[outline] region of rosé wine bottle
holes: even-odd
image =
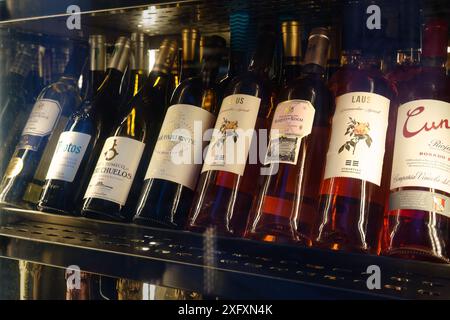
[[[395,88],[383,75],[380,70],[383,41],[382,33],[369,33],[362,20],[366,8],[351,2],[344,13],[344,22],[343,49],[344,66],[334,74],[330,82],[330,86],[335,102],[335,108],[332,123],[331,135],[326,160],[325,170],[320,191],[319,212],[314,231],[314,245],[322,248],[355,252],[374,253],[379,252],[384,210],[388,189],[394,127],[395,108],[392,104],[395,98]],[[354,32],[358,30],[365,30],[361,40]]]
[[[254,129],[258,138],[261,129],[267,129],[273,108],[274,93],[268,73],[272,62],[275,43],[275,33],[272,27],[266,27],[259,35],[255,54],[246,73],[236,77],[231,81],[225,91],[224,96],[215,126],[215,131],[210,142],[196,190],[188,221],[188,229],[198,232],[202,232],[208,228],[215,228],[218,234],[230,236],[242,236],[243,234],[254,194],[257,189],[259,172],[262,165],[259,155],[260,151],[253,147],[251,156],[249,152],[251,147],[262,144],[255,137]]]
[[[447,57],[448,25],[446,21],[434,19],[426,23],[423,32],[422,61],[422,71],[410,81],[399,84],[399,103],[392,170],[390,189],[389,215],[386,233],[387,241],[383,250],[384,255],[438,262],[450,262],[450,139],[449,130],[450,128],[450,81],[446,75],[445,64]]]
[[[257,240],[273,242],[295,242],[310,245],[310,233],[317,210],[317,203],[327,146],[324,142],[329,139],[332,104],[331,94],[324,81],[329,43],[329,30],[325,28],[314,28],[310,35],[302,73],[295,79],[290,80],[281,92],[272,123],[271,130],[269,150],[274,159],[267,158],[269,174],[262,176],[263,184],[254,200],[246,231],[246,237]],[[278,147],[278,151],[272,152],[272,147]]]

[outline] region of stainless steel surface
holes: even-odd
[[[77,264],[81,270],[106,275],[143,281],[159,285],[233,298],[334,298],[358,297],[375,298],[410,298],[437,299],[450,298],[450,266],[409,261],[364,255],[357,255],[262,243],[245,240],[222,238],[185,232],[149,228],[123,224],[97,221],[81,218],[59,216],[31,211],[4,208],[0,213],[0,256],[31,261],[63,268]],[[368,290],[366,282],[369,276],[366,272],[370,264],[381,267],[381,290]]]

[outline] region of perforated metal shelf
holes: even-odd
[[[366,255],[349,254],[283,245],[268,244],[246,240],[222,238],[209,234],[199,234],[141,227],[137,226],[96,221],[82,218],[60,216],[32,211],[4,208],[0,212],[0,255],[6,258],[26,260],[62,268],[77,264],[84,271],[116,277],[128,278],[156,284],[204,293],[209,295],[230,298],[276,299],[317,298],[341,299],[346,298],[433,299],[450,299],[450,267],[445,265],[417,262]],[[366,282],[369,276],[366,272],[369,265],[378,265],[381,270],[381,289],[368,290]]]
[[[155,37],[171,35],[179,35],[182,28],[187,27],[196,27],[204,34],[213,34],[225,35],[229,30],[229,16],[231,12],[238,10],[246,10],[254,22],[277,22],[284,19],[294,18],[299,20],[306,30],[314,26],[325,26],[337,23],[342,17],[339,10],[347,0],[226,0],[180,0],[176,1],[156,0],[98,0],[94,1],[88,0],[30,0],[12,1],[0,2],[0,28],[10,28],[16,31],[71,38],[85,38],[90,34],[99,33],[106,34],[111,42],[118,35],[139,31]],[[398,14],[397,1],[387,0],[377,0],[376,3],[382,6],[383,23],[389,30],[389,35],[395,36],[398,32],[394,22]],[[423,2],[424,6],[423,11],[426,16],[439,14],[448,16],[450,10],[446,0],[428,0]],[[67,8],[71,5],[78,5],[81,11],[81,30],[73,30],[66,28],[66,22],[68,17]],[[150,45],[158,46],[159,42],[155,38],[155,43]]]

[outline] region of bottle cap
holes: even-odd
[[[148,70],[148,45],[147,36],[143,33],[131,33],[131,51],[132,53],[130,57],[130,68],[133,70]]]
[[[113,68],[118,70],[122,72],[124,72],[128,64],[130,52],[131,51],[130,44],[130,39],[129,39],[125,37],[119,37],[116,41],[113,54],[111,58],[109,63],[108,68]]]
[[[276,39],[275,28],[271,25],[263,25],[258,31],[257,44],[255,52],[253,56],[252,66],[255,66],[265,68],[269,68],[272,62],[275,47]]]
[[[448,22],[443,19],[430,19],[425,25],[423,31],[423,35],[422,56],[430,58],[442,58],[447,59],[448,29]]]
[[[106,67],[106,40],[104,35],[92,35],[89,37],[90,53],[90,71],[104,71]]]
[[[198,30],[194,28],[186,28],[182,30],[182,59],[183,63],[186,62],[191,62],[196,60],[196,57],[199,45],[199,40],[200,36]]]
[[[327,63],[330,42],[329,35],[329,28],[320,27],[318,28],[314,28],[311,32],[308,41],[308,46],[305,57],[304,64],[316,64],[325,67]]]
[[[282,22],[281,28],[283,48],[283,56],[289,58],[293,58],[299,62],[301,59],[301,32],[300,25],[299,21],[293,20],[289,20],[291,21],[286,21]],[[292,64],[296,61],[291,61]]]
[[[159,52],[152,71],[162,72],[167,74],[170,73],[173,63],[177,54],[178,49],[178,45],[176,40],[167,39],[167,38],[162,41],[159,50]]]
[[[365,27],[363,21],[363,17],[365,17],[363,7],[360,1],[349,1],[343,8],[343,21],[342,46],[343,50],[347,51],[360,50],[361,48],[362,32]]]
[[[399,13],[399,34],[398,49],[420,48],[420,34],[421,18],[420,5],[419,0],[400,0]]]

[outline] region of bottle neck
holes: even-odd
[[[421,65],[426,68],[436,69],[437,70],[441,69],[445,70],[445,68],[447,57],[430,57],[422,56],[421,61]]]
[[[205,62],[202,67],[201,76],[203,87],[205,89],[213,87],[216,81],[217,76],[218,74],[219,62],[212,62],[213,66],[209,65],[209,63]]]
[[[311,75],[324,76],[325,74],[326,69],[323,67],[319,65],[314,63],[310,63],[303,66],[302,70],[302,74],[305,75]]]
[[[397,52],[397,64],[400,65],[410,65],[415,66],[420,64],[420,50],[416,48],[409,48],[405,49],[399,50]]]
[[[129,87],[129,91],[132,95],[132,96],[136,95],[139,90],[142,86],[146,79],[147,78],[146,71],[142,69],[139,69],[135,70],[131,70],[130,75]]]
[[[91,70],[90,73],[90,84],[89,86],[90,94],[95,95],[101,85],[102,84],[105,77],[105,71],[97,70]]]
[[[360,61],[359,68],[365,70],[381,70],[382,68],[382,60],[380,57],[373,55],[364,55],[360,57]]]
[[[195,61],[190,61],[192,62],[184,62],[181,70],[180,77],[181,81],[183,81],[186,79],[197,76],[198,75],[198,71],[194,62]]]
[[[248,64],[247,65],[246,53],[242,51],[231,51],[230,53],[228,69],[227,76],[230,77],[234,77],[245,72],[246,69]]]
[[[351,65],[358,66],[359,62],[360,64],[361,55],[361,51],[359,50],[350,50],[348,51],[343,51],[341,57],[341,65]]]

